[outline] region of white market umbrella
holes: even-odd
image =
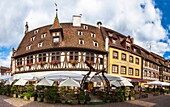
[[[20,79],[15,83],[14,84],[14,85],[18,85],[22,86],[27,85],[25,84],[29,81],[27,80],[26,80],[22,78]]]
[[[162,86],[170,86],[170,83],[166,82],[161,82],[162,84]]]
[[[110,85],[111,84],[117,87],[121,87],[122,86],[120,82],[116,80],[112,80],[114,81],[110,81]]]
[[[162,82],[158,81],[151,81],[153,82],[148,82],[147,85],[162,85]]]
[[[60,81],[59,87],[66,86],[79,87],[80,87],[80,86],[79,82],[78,82],[71,78],[69,78],[65,80],[61,82]]]
[[[5,83],[4,85],[13,85],[11,84],[15,81],[11,78],[9,78]]]
[[[132,83],[127,80],[124,80],[120,81],[121,85],[124,86],[132,86],[133,87]]]
[[[48,86],[52,86],[54,82],[55,81],[50,80],[46,78],[44,78],[40,81],[39,81],[37,85]]]

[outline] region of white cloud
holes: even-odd
[[[6,56],[5,60],[4,58],[0,58],[0,66],[10,67],[11,59],[12,52],[11,52]]]
[[[167,32],[161,24],[162,14],[158,8],[155,8],[155,3],[151,0],[61,0],[31,0],[18,0],[16,1],[7,0],[1,1],[0,8],[0,25],[4,25],[0,27],[0,47],[17,47],[21,40],[24,35],[24,26],[26,21],[28,21],[29,27],[30,30],[42,26],[53,23],[55,15],[55,7],[54,3],[56,2],[58,5],[58,14],[60,22],[67,22],[72,20],[72,15],[77,14],[82,14],[82,22],[83,22],[95,25],[99,20],[103,22],[103,26],[105,26],[122,33],[126,35],[130,35],[135,38],[135,43],[139,45],[148,41],[154,41],[153,49],[152,50],[156,53],[163,55],[164,52],[169,51],[169,49],[165,47],[170,47],[168,43],[158,42],[161,40],[165,40],[167,37]],[[159,46],[162,48],[157,49],[155,48]],[[170,40],[169,43],[170,45]]]

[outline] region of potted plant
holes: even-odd
[[[85,98],[85,93],[82,91],[81,90],[78,97],[80,104],[84,104],[86,99]]]
[[[53,87],[49,87],[49,88],[44,90],[44,97],[43,101],[49,103],[55,103],[56,99],[57,96],[55,91],[56,91]]]
[[[127,102],[129,99],[130,91],[130,87],[125,87],[125,98]]]
[[[31,93],[29,92],[24,92],[23,95],[25,100],[29,100],[31,96]]]
[[[109,103],[110,103],[111,100],[111,96],[110,95],[106,95],[104,98],[104,102]]]
[[[130,100],[135,100],[135,90],[133,89],[131,89],[130,94]]]
[[[11,93],[12,93],[14,98],[16,98],[18,93],[17,87],[16,86],[12,86],[11,89]]]
[[[90,101],[91,99],[88,93],[85,97],[85,100],[87,104],[90,104]]]
[[[43,97],[44,97],[43,93],[38,92],[37,95],[37,100],[38,102],[42,102],[43,101]]]

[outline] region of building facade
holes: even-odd
[[[81,16],[73,16],[73,23],[59,23],[58,17],[57,14],[53,24],[51,25],[44,26],[33,30],[32,31],[28,31],[28,22],[25,27],[26,27],[25,35],[17,49],[13,49],[12,62],[12,72],[13,74],[22,73],[34,72],[65,71],[89,71],[89,69],[85,63],[85,60],[89,62],[95,69],[100,70],[106,68],[107,53],[104,48],[104,42],[103,37],[98,26],[93,26],[81,23]]]

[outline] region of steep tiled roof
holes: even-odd
[[[105,51],[104,47],[104,43],[102,35],[99,28],[97,27],[85,24],[81,24],[81,27],[75,27],[71,24],[73,23],[62,23],[60,24],[62,28],[60,28],[63,32],[64,39],[62,41],[61,40],[57,46],[53,43],[53,37],[51,33],[50,32],[51,28],[56,29],[58,28],[53,28],[54,25],[49,25],[38,28],[27,33],[23,38],[23,39],[20,44],[13,57],[28,53],[40,50],[48,49],[65,47],[69,47],[86,48],[101,51]],[[79,39],[82,39],[86,42],[83,44],[79,44]],[[98,42],[98,46],[94,46],[93,44],[93,40],[94,41]],[[42,47],[38,47],[38,43],[41,43],[42,41],[43,45]],[[84,32],[83,33],[83,35],[78,35],[78,31]],[[31,45],[31,49],[26,50],[26,47]],[[91,37],[91,33],[93,33],[97,36],[95,37]],[[43,34],[46,34],[45,38],[41,38],[42,33]],[[84,29],[84,25],[88,26],[88,29]],[[31,41],[31,37],[32,39],[34,36],[34,40]],[[38,31],[36,34],[35,31]],[[58,24],[57,27],[59,27]]]

